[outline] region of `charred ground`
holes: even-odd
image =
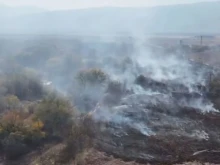
[[[185,45],[180,45],[178,40],[170,45],[161,44],[162,39],[149,39],[125,37],[106,39],[71,37],[58,37],[54,36],[30,37],[7,38],[3,37],[0,39],[1,73],[0,83],[1,87],[1,113],[0,128],[1,154],[5,162],[13,163],[13,160],[28,162],[27,157],[33,155],[40,155],[49,148],[61,143],[60,148],[50,159],[57,163],[64,164],[76,163],[76,161],[86,160],[85,164],[93,164],[82,155],[90,148],[95,148],[99,158],[104,157],[98,150],[125,160],[158,164],[165,163],[170,164],[196,160],[201,162],[220,163],[219,157],[220,143],[220,115],[218,110],[220,106],[219,96],[220,82],[217,57],[213,64],[214,53],[218,52],[217,45],[198,45],[189,42],[185,39]],[[206,61],[201,61],[200,54],[210,51],[210,59]],[[41,160],[35,160],[48,163],[45,157],[40,156]],[[43,148],[42,153],[38,153],[39,148]],[[91,152],[86,156],[91,158]],[[168,37],[165,43],[169,43]]]

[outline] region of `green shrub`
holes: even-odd
[[[20,101],[17,96],[13,95],[9,95],[5,97],[4,96],[4,101],[6,105],[6,109],[9,110],[13,110],[18,109],[20,105]]]
[[[71,106],[71,104],[66,100],[62,98],[54,96],[52,96],[45,99],[40,103],[39,104],[35,112],[35,118],[43,122],[44,124],[44,130],[49,134],[53,136],[57,136],[62,137],[65,133],[66,130],[71,126],[72,122],[73,112]]]
[[[62,163],[66,163],[70,160],[72,159],[73,160],[77,158],[77,156],[84,152],[86,150],[92,147],[93,142],[89,132],[91,131],[85,126],[81,120],[80,122],[76,124],[77,123],[73,124],[72,128],[70,131],[68,136],[65,141],[66,146],[63,151],[60,157],[60,162]]]
[[[9,134],[8,137],[7,137],[2,140],[2,144],[3,148],[5,154],[8,159],[15,159],[24,154],[28,152],[29,151],[29,147],[24,143],[24,137],[21,132],[13,132]]]
[[[8,95],[4,96],[0,96],[0,113],[2,113],[9,110],[21,109],[21,105],[20,101],[17,96],[13,95]]]

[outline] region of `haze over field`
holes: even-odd
[[[215,163],[220,164],[220,35],[220,1],[201,0],[37,0],[0,0],[4,5],[0,5],[0,165],[89,165],[124,165],[157,164],[174,164],[192,161]],[[118,162],[115,157],[120,158]]]
[[[168,4],[178,3],[174,1],[164,1],[164,3],[153,3],[153,1],[149,1],[148,5],[142,1],[137,2],[136,4],[146,4],[144,5],[135,7],[131,7],[133,3],[126,3],[130,7],[125,7],[121,1],[117,4],[124,7],[113,7],[115,2],[111,1],[110,5],[106,7],[80,9],[47,11],[44,9],[33,7],[32,8],[28,7],[24,8],[16,7],[13,8],[5,6],[0,7],[0,33],[15,34],[72,34],[81,34],[85,35],[88,34],[92,35],[105,34],[114,34],[125,33],[138,34],[163,33],[217,33],[220,28],[220,1],[210,1],[198,3],[180,4],[149,7],[153,5]],[[193,1],[180,1],[184,3]],[[12,0],[10,4],[13,4]]]
[[[163,5],[184,4],[202,2],[206,2],[205,1],[209,2],[214,1],[219,1],[217,0],[156,0],[158,1],[152,0],[135,0],[137,1],[131,0],[104,0],[106,1],[100,0],[94,0],[90,1],[86,0],[62,0],[64,1],[56,0],[46,0],[48,1],[40,0],[0,0],[0,5],[1,3],[3,4],[16,7],[17,6],[33,6],[50,10],[72,9],[88,8],[95,7],[108,7],[112,6],[117,7],[146,7],[162,5]]]

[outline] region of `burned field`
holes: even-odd
[[[195,75],[202,70],[204,74],[204,81],[200,83],[190,84],[185,84],[181,81],[176,80],[166,80],[162,81],[156,80],[149,76],[145,75],[138,76],[133,83],[143,90],[141,94],[135,90],[122,94],[117,103],[113,105],[102,101],[96,106],[94,111],[87,117],[96,124],[93,129],[96,135],[95,139],[97,148],[108,153],[125,160],[134,160],[143,163],[151,163],[155,164],[168,163],[166,164],[180,163],[188,161],[197,161],[215,163],[220,163],[220,115],[217,104],[213,103],[214,94],[216,89],[211,88],[211,83],[210,74],[213,74],[214,69],[205,65],[191,62],[190,66],[192,66]],[[110,94],[114,97],[114,93]]]
[[[126,161],[136,161],[141,163],[164,164],[182,163],[188,161],[194,161],[214,163],[220,163],[220,110],[220,85],[219,68],[199,62],[190,58],[190,46],[186,52],[177,45],[175,49],[155,47],[151,49],[144,44],[142,40],[138,39],[113,40],[109,41],[97,40],[97,41],[74,39],[45,38],[16,41],[20,44],[13,45],[16,49],[8,49],[6,53],[2,53],[1,66],[2,83],[8,90],[2,89],[4,99],[8,94],[17,96],[21,101],[17,100],[19,104],[25,107],[25,101],[36,106],[41,103],[44,94],[55,90],[56,94],[66,98],[71,105],[70,111],[74,111],[74,115],[71,119],[74,124],[83,118],[83,127],[86,131],[78,134],[89,136],[94,144],[95,149]],[[37,74],[39,86],[45,88],[45,92],[34,100],[38,86],[32,85],[28,77]],[[68,137],[68,142],[77,148],[79,142],[73,137]],[[35,111],[35,107],[28,111],[30,117]],[[61,131],[69,132],[74,131],[66,128]],[[28,73],[24,78],[19,73]],[[66,139],[65,135],[61,134],[59,138]],[[43,107],[42,112],[51,106]],[[42,126],[42,130],[46,129],[47,124]],[[24,94],[20,89],[27,89]],[[59,105],[56,113],[60,113]],[[40,63],[34,62],[40,58]],[[29,84],[28,88],[22,84]],[[8,41],[7,46],[13,43]],[[33,93],[29,88],[34,88]],[[8,51],[10,56],[6,56]]]

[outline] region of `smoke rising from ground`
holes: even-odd
[[[101,37],[96,39],[75,37],[76,38],[42,37],[43,38],[35,37],[26,38],[22,38],[12,39],[13,41],[2,39],[1,43],[5,45],[2,51],[2,57],[1,66],[2,72],[18,72],[24,69],[32,70],[42,76],[44,85],[52,87],[69,98],[79,111],[87,113],[94,110],[100,103],[102,117],[96,116],[96,120],[110,120],[109,117],[115,114],[114,121],[119,123],[126,122],[140,131],[148,130],[146,134],[151,132],[146,123],[136,123],[136,126],[133,125],[134,121],[130,119],[124,119],[124,114],[113,113],[114,109],[123,105],[129,109],[130,105],[133,109],[147,106],[150,109],[156,109],[163,104],[170,113],[175,113],[178,106],[183,107],[190,107],[203,112],[215,111],[211,102],[205,96],[205,92],[197,86],[203,87],[207,85],[210,69],[187,59],[181,51],[166,52],[166,49],[147,45],[146,39],[136,37],[126,37],[122,38],[118,37],[110,40]],[[77,77],[79,72],[94,69],[94,68],[102,71],[107,76],[106,80],[101,83],[81,83]],[[5,61],[9,61],[10,66],[6,65]],[[158,51],[152,51],[152,47]],[[197,97],[191,97],[194,93]],[[191,99],[186,99],[189,95]],[[14,47],[13,51],[10,47]],[[182,98],[178,98],[180,94]]]
[[[88,86],[81,93],[81,98],[86,96],[89,104],[88,98],[92,99],[95,102],[89,102],[94,105],[89,107],[94,110],[95,117],[93,116],[95,120],[105,122],[110,121],[120,125],[120,124],[129,126],[139,131],[144,135],[153,135],[154,133],[146,123],[138,122],[125,115],[134,109],[146,108],[153,111],[157,111],[157,108],[161,109],[165,109],[171,113],[177,113],[179,108],[179,107],[196,109],[201,113],[205,113],[214,111],[218,111],[213,106],[213,104],[206,98],[203,90],[198,89],[198,86],[207,86],[208,72],[203,66],[196,66],[187,59],[177,54],[169,54],[165,52],[155,54],[146,47],[142,46],[145,44],[134,41],[131,53],[126,55],[114,54],[110,54],[107,56],[95,56],[98,58],[98,62],[94,59],[95,62],[93,66],[100,68],[110,77],[104,86]],[[121,83],[125,91],[119,96],[112,93],[109,94],[106,90],[110,81],[115,81]],[[145,88],[139,84],[135,83],[139,75],[145,75],[143,76],[153,83]],[[177,98],[172,92],[183,93],[180,95],[187,95],[183,98]],[[113,100],[116,99],[115,104],[107,104]],[[200,97],[191,97],[195,93]],[[146,120],[151,120],[146,113]],[[159,83],[159,84],[155,89],[155,84]],[[85,101],[80,103],[84,105]],[[190,100],[186,98],[190,96]],[[136,114],[135,116],[140,116]]]
[[[207,78],[208,80],[207,70],[201,66],[196,67],[187,59],[175,54],[169,54],[165,53],[155,54],[147,49],[147,47],[144,47],[144,43],[139,41],[138,39],[134,40],[133,38],[132,51],[125,55],[121,55],[120,53],[114,53],[107,55],[99,54],[98,50],[97,50],[96,58],[88,57],[90,59],[83,59],[86,61],[82,67],[89,68],[89,65],[91,65],[95,68],[99,68],[103,70],[109,77],[109,81],[117,81],[124,85],[127,90],[132,91],[133,94],[144,94],[148,95],[157,94],[165,94],[161,93],[160,89],[156,90],[151,88],[145,89],[139,85],[135,84],[135,80],[139,75],[143,75],[149,79],[151,79],[160,83],[169,84],[172,89],[168,89],[167,95],[170,95],[171,92],[176,92],[197,93],[202,94],[203,91],[199,91],[197,87],[198,85],[203,86],[207,85]],[[87,86],[80,94],[87,94],[97,100],[95,101],[100,101],[105,94],[105,89],[107,85],[101,87]],[[207,106],[205,102],[197,100],[194,100],[186,104],[193,105],[200,109]],[[211,103],[208,109],[212,109]],[[109,82],[107,80],[106,84]]]

